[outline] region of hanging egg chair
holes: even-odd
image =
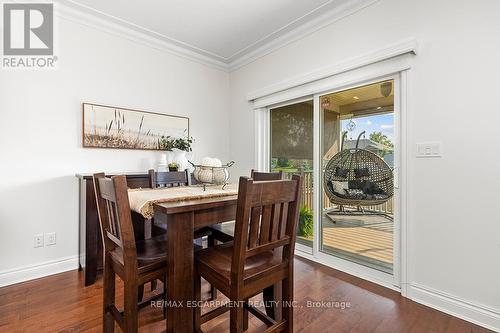
[[[360,139],[365,133],[364,131],[358,136],[355,149],[343,149],[344,143],[347,133],[345,132],[342,139],[341,151],[331,158],[327,164],[324,172],[323,183],[324,189],[330,201],[334,204],[339,205],[342,211],[344,205],[353,206],[373,206],[382,204],[389,200],[394,194],[394,184],[393,171],[384,160],[374,153],[364,149],[359,148],[359,143]]]

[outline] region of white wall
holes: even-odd
[[[58,33],[58,69],[51,71],[0,71],[0,280],[7,281],[10,275],[5,272],[40,263],[76,256],[78,252],[78,185],[75,173],[131,171],[144,172],[156,165],[159,154],[155,152],[126,150],[84,149],[81,143],[81,102],[93,102],[190,117],[191,135],[195,138],[194,157],[217,156],[224,160],[229,157],[228,132],[229,79],[227,73],[79,24],[60,19]],[[57,232],[57,245],[40,248],[33,248],[33,235],[46,232]]]
[[[408,134],[410,148],[418,141],[443,141],[444,158],[431,160],[410,157],[411,169],[409,188],[410,284],[431,291],[427,299],[415,289],[415,298],[446,310],[500,329],[500,226],[497,205],[500,185],[498,148],[499,108],[497,100],[500,51],[499,21],[500,2],[493,0],[470,1],[382,0],[373,5],[235,71],[231,75],[88,27],[61,20],[59,27],[58,69],[54,71],[0,71],[0,265],[0,274],[22,267],[77,256],[78,232],[78,187],[74,173],[101,171],[144,171],[155,164],[158,154],[142,151],[81,149],[81,102],[86,101],[189,116],[191,120],[191,133],[196,138],[195,153],[197,157],[212,155],[236,160],[234,175],[247,174],[254,165],[254,116],[246,97],[248,93],[271,84],[358,56],[410,37],[418,39],[420,48],[411,71],[409,110],[410,127]],[[33,234],[53,231],[57,233],[57,246],[33,249]],[[455,309],[450,300],[457,300]]]
[[[500,178],[499,136],[500,114],[498,99],[498,87],[500,48],[500,19],[500,2],[492,0],[472,1],[383,0],[231,73],[230,79],[231,97],[231,159],[236,160],[239,174],[246,174],[254,165],[254,116],[251,105],[246,100],[247,94],[263,87],[359,56],[409,38],[416,38],[420,46],[409,78],[409,124],[408,135],[410,151],[409,212],[409,235],[410,291],[415,299],[500,330],[500,219],[498,213]],[[443,141],[444,156],[440,159],[415,159],[413,149],[417,141]]]

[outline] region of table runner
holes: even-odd
[[[219,186],[206,186],[206,191],[203,191],[203,187],[199,186],[185,186],[164,188],[148,189],[129,189],[128,192],[131,210],[139,213],[147,219],[153,218],[154,214],[153,205],[159,203],[172,202],[208,198],[229,196],[238,194],[237,184],[228,184],[224,190]]]

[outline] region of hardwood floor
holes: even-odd
[[[371,332],[384,333],[397,332],[468,333],[491,332],[485,329],[403,298],[398,293],[366,281],[297,257],[295,261],[295,298],[298,303],[295,311],[294,332],[340,332],[360,333]],[[102,292],[102,278],[95,284],[85,288],[83,273],[76,271],[64,273],[7,287],[0,288],[0,332],[101,332]],[[160,332],[166,328],[161,309],[147,307],[140,314],[140,332]],[[229,326],[228,313],[202,326],[206,333],[227,332]],[[250,314],[249,332],[259,332],[265,327]],[[117,303],[122,304],[122,284],[117,282]],[[322,302],[332,302],[321,307],[308,307],[308,302]],[[208,288],[205,284],[203,292],[206,299],[208,293]]]

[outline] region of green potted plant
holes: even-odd
[[[173,148],[181,150],[181,151],[190,152],[192,151],[192,145],[193,141],[194,141],[192,137],[186,137],[184,138],[178,138],[174,140],[173,141]]]
[[[312,237],[313,235],[313,214],[310,209],[309,209],[305,206],[304,206],[300,209],[299,218],[299,235],[305,237]]]
[[[178,170],[179,167],[177,163],[173,162],[172,162],[168,164],[168,167],[170,172],[174,172],[178,171]]]
[[[170,136],[161,136],[161,137],[158,141],[158,145],[159,149],[168,151],[172,151],[173,148],[175,148],[174,144],[176,140],[174,139]]]
[[[174,155],[172,160],[177,163],[180,170],[189,169],[190,165],[188,160],[187,153],[192,152],[192,145],[193,141],[194,141],[192,137],[188,136],[184,138],[177,138],[173,140],[173,146],[172,150]]]

